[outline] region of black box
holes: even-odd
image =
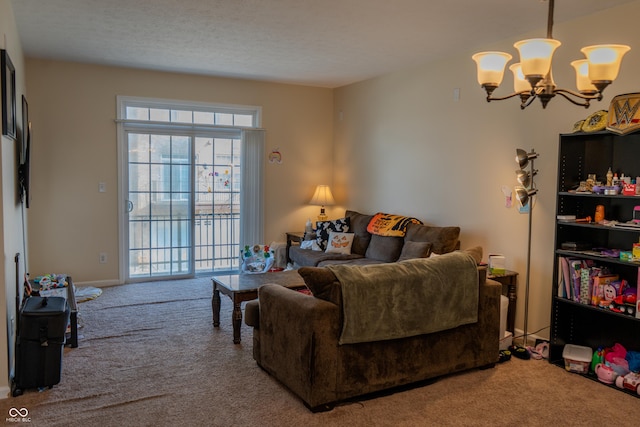
[[[16,369],[14,381],[17,389],[51,387],[60,382],[62,363],[62,354],[65,341],[65,334],[69,320],[70,310],[64,297],[34,297],[26,298],[25,303],[20,312],[16,350]]]

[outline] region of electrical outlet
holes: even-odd
[[[104,264],[108,263],[107,262],[107,253],[105,252],[101,252],[99,255],[99,263]]]
[[[99,182],[99,192],[103,193],[106,192],[106,183],[104,182]]]

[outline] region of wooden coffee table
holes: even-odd
[[[213,323],[214,327],[219,327],[220,321],[220,303],[221,305],[220,292],[230,297],[233,303],[232,325],[233,327],[233,342],[238,345],[241,341],[241,327],[242,319],[241,302],[248,301],[258,298],[258,288],[265,284],[272,283],[284,286],[293,289],[305,287],[304,281],[295,269],[281,272],[271,272],[260,274],[239,274],[217,275],[212,277],[213,290],[212,299]]]

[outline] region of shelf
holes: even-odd
[[[627,200],[636,199],[640,199],[640,195],[626,195],[620,194],[612,195],[608,195],[592,193],[581,193],[562,191],[558,193],[559,196],[580,197],[591,197],[595,198],[616,199],[629,199]]]
[[[559,303],[564,304],[568,304],[574,306],[579,307],[586,310],[591,310],[598,313],[597,315],[614,316],[632,322],[638,322],[640,325],[640,319],[637,318],[631,315],[617,313],[613,311],[604,309],[591,305],[583,304],[579,302],[573,301],[562,297],[554,296],[554,299]]]
[[[602,255],[598,255],[591,253],[594,251],[574,251],[570,250],[558,249],[555,254],[570,257],[576,257],[615,264],[626,266],[635,267],[640,267],[640,262],[625,261],[618,258]]]
[[[603,225],[595,223],[584,223],[569,221],[557,220],[557,225],[562,226],[579,227],[596,229],[612,231],[617,232],[621,232],[640,233],[640,227],[636,228],[616,226]]]
[[[597,376],[593,373],[583,374],[572,372],[571,373],[599,383],[604,386],[615,389],[616,390],[628,394],[637,398],[640,398],[640,395],[631,391],[632,390],[623,389],[618,387],[613,384],[606,384],[598,380]],[[564,360],[555,360],[549,362],[561,368],[566,370]]]

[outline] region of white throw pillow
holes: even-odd
[[[354,237],[354,233],[350,233],[338,232],[331,231],[329,234],[329,238],[327,242],[327,246],[325,252],[330,253],[350,254],[353,241]]]
[[[316,251],[322,251],[322,250],[315,240],[305,240],[300,243],[300,248],[303,249],[308,249]]]

